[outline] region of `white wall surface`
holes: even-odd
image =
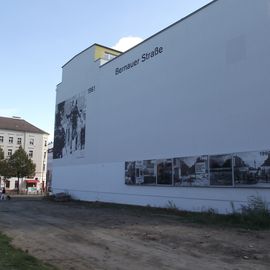
[[[270,56],[269,52],[270,38],[268,34],[270,19],[264,8],[267,1],[256,2],[252,1],[225,1],[221,0],[145,42],[101,68],[101,76],[107,80],[100,80],[99,101],[99,154],[96,158],[96,162],[144,159],[163,157],[182,156],[190,156],[200,154],[228,153],[241,151],[269,149],[270,130],[267,126],[269,115]],[[161,46],[165,49],[163,53],[119,75],[114,75],[114,69],[129,62],[157,46]]]
[[[96,92],[87,95],[86,155],[84,159],[73,158],[54,160],[53,183],[55,190],[68,190],[76,197],[82,199],[146,205],[164,206],[171,200],[180,208],[191,210],[200,210],[204,208],[216,208],[223,212],[230,211],[230,201],[234,201],[237,205],[247,201],[248,196],[258,194],[270,200],[268,189],[224,188],[201,188],[151,187],[125,186],[124,181],[124,161],[229,153],[257,150],[266,150],[270,148],[269,140],[270,136],[269,120],[270,80],[269,74],[270,66],[270,9],[268,0],[220,0],[186,19],[161,32],[110,62],[99,68],[88,56],[90,51],[81,54],[63,69],[63,81],[57,94],[56,104],[67,99],[74,94],[85,90],[92,85],[96,85]],[[156,47],[163,47],[162,53],[115,76],[115,70],[141,57],[143,53],[152,51]]]

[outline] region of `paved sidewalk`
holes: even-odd
[[[11,197],[11,200],[40,200],[44,199],[45,195],[40,195],[32,194],[27,195],[15,194],[11,195],[7,194],[8,195]],[[0,200],[0,202],[3,201],[9,201],[7,200]]]

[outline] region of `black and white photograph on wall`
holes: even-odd
[[[266,187],[270,187],[270,151],[254,151],[248,152],[238,153],[234,155],[234,181],[236,186],[243,186]]]
[[[142,185],[144,182],[143,169],[144,171],[143,165],[143,161],[136,161],[135,164],[135,184],[138,185]]]
[[[183,157],[168,159],[133,161],[125,162],[125,183],[128,185],[172,185],[181,187],[195,186],[195,187],[218,186],[253,187],[266,187],[270,188],[270,150],[265,151],[258,151],[244,152],[232,154],[217,155],[209,156],[205,155],[190,157]],[[60,140],[64,133],[63,129],[58,129]],[[64,104],[59,104],[59,110],[62,110]]]
[[[86,113],[86,91],[76,95],[71,98],[56,105],[55,126],[55,135],[54,148],[53,159],[59,159],[68,156],[74,155],[76,157],[84,157],[85,139]]]
[[[157,178],[156,173],[156,160],[145,160],[143,161],[133,161],[125,162],[125,183],[129,185],[156,185]]]
[[[125,184],[129,185],[133,185],[136,184],[135,177],[135,162],[133,161],[129,162],[125,162]]]
[[[160,185],[172,185],[172,159],[159,159],[161,160],[157,160],[157,184]]]
[[[173,173],[174,185],[177,186],[207,186],[209,185],[208,162],[208,156],[195,156],[197,157],[192,157],[174,158],[173,161]]]
[[[157,181],[156,168],[156,160],[144,160],[143,163],[143,184],[146,185],[155,185]]]
[[[226,155],[217,155],[211,156],[209,157],[210,177],[210,185],[221,186],[232,186],[233,184],[232,162],[232,155],[228,154],[224,154]]]

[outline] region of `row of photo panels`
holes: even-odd
[[[254,151],[250,152],[244,152],[235,154],[213,155],[209,156],[205,155],[193,157],[183,157],[168,159],[163,159],[136,161],[131,161],[125,162],[125,183],[128,185],[156,185],[179,186],[198,186],[202,187],[213,186],[234,186],[249,187],[253,186],[260,187],[270,187],[270,151]]]

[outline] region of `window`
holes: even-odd
[[[111,60],[117,56],[112,54],[111,54],[107,52],[105,52],[104,55],[104,59],[107,60]]]
[[[4,136],[0,136],[0,143],[3,143],[4,141]]]
[[[8,153],[7,154],[9,158],[12,154],[12,149],[8,149]]]
[[[46,168],[46,164],[44,163],[43,163],[43,170],[44,172]]]
[[[19,183],[17,179],[15,182],[15,189],[18,189],[19,187]]]
[[[34,145],[34,138],[30,138],[29,143],[30,145]]]
[[[10,188],[10,181],[8,180],[5,181],[5,186],[6,188]]]
[[[17,138],[17,144],[20,145],[22,144],[22,138]]]
[[[46,148],[47,144],[47,140],[44,141],[44,145]]]
[[[9,143],[12,144],[13,144],[13,137],[9,137]]]
[[[33,150],[29,150],[29,155],[28,153],[29,158],[33,158]]]
[[[46,152],[44,152],[44,159],[46,159]]]

